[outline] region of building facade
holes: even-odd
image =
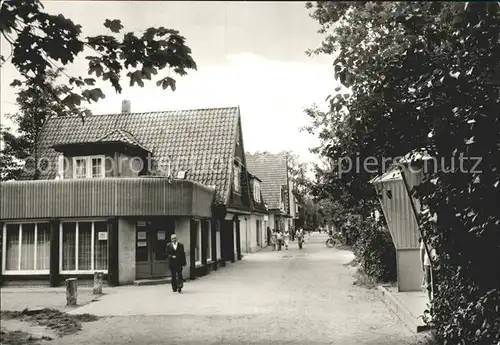
[[[91,278],[96,271],[103,272],[109,285],[129,284],[138,279],[161,278],[169,275],[166,247],[172,233],[176,233],[179,241],[185,244],[187,259],[186,275],[193,279],[229,262],[241,259],[241,225],[245,217],[252,214],[251,182],[246,168],[239,107],[143,113],[131,113],[126,103],[121,113],[89,116],[83,120],[78,117],[62,117],[49,119],[41,132],[37,147],[39,159],[36,163],[28,161],[21,181],[1,182],[0,187],[1,278],[3,284],[32,281],[57,286],[67,277]],[[34,180],[36,166],[39,179]]]
[[[247,162],[247,166],[250,174],[258,176],[261,181],[261,191],[268,208],[268,225],[271,230],[279,230],[283,231],[290,228],[295,225],[294,219],[299,216],[296,210],[296,200],[293,194],[293,184],[289,177],[287,154],[284,153],[272,154],[265,152],[264,153],[246,154]]]

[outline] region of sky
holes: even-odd
[[[111,33],[102,26],[105,19],[120,19],[124,28],[123,32],[140,32],[152,26],[161,26],[178,30],[185,37],[198,67],[197,71],[189,71],[187,76],[177,78],[177,88],[175,92],[157,87],[154,79],[146,82],[144,87],[128,87],[128,79],[124,83],[124,90],[119,95],[106,84],[97,84],[106,95],[105,99],[88,106],[95,114],[120,112],[122,99],[130,99],[132,112],[137,112],[234,106],[240,106],[244,145],[248,152],[262,151],[277,152],[288,149],[299,155],[304,162],[316,160],[308,150],[319,143],[314,136],[298,130],[310,122],[303,109],[316,103],[321,109],[326,105],[325,99],[336,87],[333,75],[332,58],[327,56],[306,56],[305,51],[319,46],[323,37],[317,33],[320,25],[309,16],[303,2],[193,2],[103,1],[44,1],[45,9],[51,13],[61,13],[82,26],[83,36]],[[12,64],[5,64],[1,69],[1,124],[11,125],[4,115],[16,111],[15,92],[9,85],[18,75]],[[86,61],[83,57],[65,69],[69,75],[86,75],[87,68]],[[10,49],[2,40],[2,55],[9,55]],[[166,76],[167,71],[160,71],[156,79]]]

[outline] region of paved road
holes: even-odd
[[[419,344],[419,339],[388,311],[374,291],[352,285],[354,269],[342,266],[353,258],[351,252],[325,248],[325,235],[314,234],[306,238],[307,242],[303,250],[299,250],[294,242],[288,251],[274,251],[266,250],[245,256],[244,260],[227,266],[195,281],[186,283],[183,294],[172,293],[170,286],[124,287],[98,301],[77,309],[77,313],[89,313],[105,316],[102,320],[84,325],[84,330],[78,334],[51,341],[50,345],[69,344],[142,344],[146,345],[171,344],[291,344],[388,345]]]

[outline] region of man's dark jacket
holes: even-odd
[[[184,248],[183,244],[178,242],[177,245],[177,249],[175,250],[172,242],[171,242],[167,244],[167,254],[169,261],[169,268],[172,269],[180,269],[184,266],[186,265],[186,257]],[[175,258],[172,257],[175,256]]]

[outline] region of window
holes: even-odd
[[[256,220],[256,240],[257,246],[260,246],[261,228],[261,222],[260,220]]]
[[[234,180],[233,184],[234,190],[235,192],[240,193],[241,191],[241,185],[240,181],[241,173],[241,167],[237,164],[235,164],[233,168],[234,176]]]
[[[60,268],[62,273],[67,272],[87,272],[104,271],[106,274],[108,267],[108,238],[107,225],[106,221],[80,221],[78,222],[62,222],[60,229]]]
[[[216,231],[216,258],[220,259],[221,257],[221,244],[222,246],[220,235],[220,223],[217,222],[216,227],[216,228],[211,230]]]
[[[3,237],[5,238],[3,263],[4,262],[3,272],[7,272],[11,274],[22,274],[26,273],[31,274],[35,273],[48,274],[50,262],[50,228],[48,223],[20,223],[16,224],[5,224],[3,231]]]
[[[197,224],[196,229],[197,229],[196,234],[196,241],[195,256],[195,260],[196,264],[201,264],[201,247],[202,249],[201,240],[201,221],[197,220],[196,221]]]
[[[207,261],[211,261],[212,259],[212,239],[211,232],[212,234],[211,222],[209,221],[207,221],[207,240],[206,247],[207,257]]]
[[[259,203],[261,202],[261,198],[260,183],[258,180],[254,180],[253,183],[253,190],[254,200]]]
[[[73,174],[74,178],[78,179],[83,178],[101,178],[105,177],[104,166],[105,156],[88,156],[84,157],[73,157]]]

